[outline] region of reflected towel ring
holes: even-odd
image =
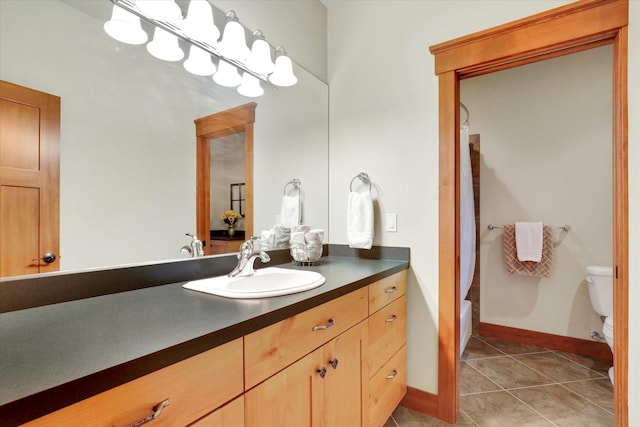
[[[298,190],[298,196],[300,192],[300,190],[301,180],[296,178],[297,179],[293,179],[285,184],[283,191],[284,195],[288,194],[287,193],[287,188],[290,184],[291,185],[296,189]]]
[[[361,172],[351,180],[350,185],[350,191],[353,191],[352,187],[354,180],[359,179],[365,184],[368,184],[369,188],[369,192],[371,192],[371,182],[367,173],[363,172]]]

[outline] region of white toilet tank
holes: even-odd
[[[588,266],[586,269],[589,294],[593,308],[601,316],[609,317],[613,315],[613,295],[612,272],[612,267],[608,266]]]

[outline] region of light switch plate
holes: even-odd
[[[386,215],[386,231],[389,232],[397,232],[397,214],[393,213],[389,213],[387,214]]]

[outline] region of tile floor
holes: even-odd
[[[460,414],[456,426],[498,427],[543,426],[575,426],[602,427],[615,426],[613,388],[606,374],[612,362],[587,358],[573,354],[483,337],[473,336],[468,344],[462,357],[460,379],[461,383]],[[452,425],[399,406],[383,427],[433,426],[438,427]]]

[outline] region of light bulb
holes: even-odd
[[[246,44],[245,31],[243,26],[239,22],[233,10],[228,12],[226,17],[227,21],[225,25],[222,38],[218,45],[219,52],[224,56],[231,59],[239,61],[245,61],[249,55],[249,50]]]
[[[283,48],[278,47],[276,51],[282,54],[276,58],[274,72],[269,76],[269,80],[275,85],[283,87],[292,86],[297,83],[297,79],[293,72],[293,68],[291,59],[287,55]]]
[[[259,74],[268,75],[274,71],[275,66],[271,58],[271,46],[266,41],[260,30],[257,30],[253,33],[255,38],[246,64],[249,69]]]
[[[203,76],[208,76],[214,74],[216,71],[216,65],[212,62],[210,54],[202,49],[194,45],[193,44],[190,48],[189,56],[183,65],[186,70],[193,74]]]

